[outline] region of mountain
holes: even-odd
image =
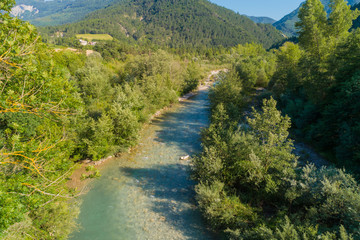
[[[260,17],[250,16],[246,16],[256,23],[272,24],[273,24],[277,21],[269,17]]]
[[[115,0],[53,0],[49,1],[41,0],[17,0],[16,5],[11,12],[12,15],[24,20],[29,21],[33,24],[39,26],[50,26],[69,23],[75,22],[84,18],[87,14],[96,10],[101,9],[110,5]]]
[[[17,17],[21,19],[30,18],[36,16],[38,13],[39,15],[39,10],[35,7],[31,5],[20,4],[12,8],[11,13],[14,17]]]
[[[300,7],[295,10],[291,12],[291,13],[285,16],[281,19],[273,24],[274,27],[281,31],[288,37],[290,37],[296,35],[295,23],[299,20],[298,18],[298,14]]]
[[[295,23],[299,20],[297,16],[301,5],[298,8],[275,23],[272,25],[274,26],[279,30],[283,32],[286,36],[290,37],[296,35],[297,31],[295,27]],[[330,0],[321,0],[321,1],[324,5],[327,12],[330,12]],[[360,2],[360,0],[348,0],[348,2],[351,6]]]
[[[106,33],[118,39],[126,39],[133,40],[144,43],[149,42],[159,45],[165,45],[171,47],[204,47],[221,45],[227,47],[252,42],[263,44],[265,47],[269,47],[273,44],[283,39],[282,34],[272,26],[268,24],[257,24],[248,18],[223,7],[221,7],[206,0],[124,0],[107,7],[91,13],[83,20],[79,22],[48,29],[52,34],[60,31],[66,36],[73,36],[79,33]]]

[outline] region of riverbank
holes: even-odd
[[[98,161],[93,161],[88,159],[86,160],[79,161],[75,167],[75,169],[71,176],[69,181],[67,183],[67,187],[72,189],[76,189],[78,192],[85,193],[89,190],[87,187],[94,179],[90,178],[83,179],[82,176],[91,174],[85,169],[90,166],[95,166],[100,172],[106,167],[106,163],[110,161],[120,157],[126,153],[123,152],[121,153],[117,153],[116,156],[109,156]],[[214,77],[218,75],[221,72],[226,72],[228,69],[221,69],[219,70],[215,70],[211,71],[207,77],[202,82],[197,89],[180,97],[178,100],[179,103],[186,101],[195,96],[201,91],[207,90],[209,88],[213,85],[215,81]],[[149,123],[145,124],[141,132],[139,133],[141,137],[143,130],[151,124],[154,119],[159,117],[175,107],[174,105],[170,105],[158,111],[150,117]],[[139,146],[136,146],[128,149],[128,153],[130,153]]]
[[[79,223],[82,227],[79,232],[72,233],[71,239],[75,240],[90,239],[94,240],[99,239],[216,239],[206,226],[196,205],[194,187],[195,183],[190,179],[190,161],[179,160],[181,156],[192,155],[201,151],[200,136],[201,129],[208,126],[209,104],[207,90],[199,90],[198,94],[165,111],[159,116],[153,119],[152,123],[145,127],[142,132],[142,136],[137,147],[113,160],[107,161],[101,166],[102,177],[98,180],[92,182],[90,191],[80,199],[83,201],[79,218]]]

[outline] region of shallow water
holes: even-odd
[[[193,189],[195,184],[190,178],[190,162],[179,160],[180,156],[191,155],[201,151],[199,130],[208,125],[208,92],[204,90],[190,100],[182,103],[161,117],[154,120],[152,124],[144,129],[139,146],[133,152],[111,161],[102,172],[102,177],[93,183],[91,190],[84,197],[78,222],[82,226],[79,232],[73,233],[69,239],[78,240],[156,239],[214,239],[214,237],[207,229],[199,211],[196,207],[194,198],[195,194]]]

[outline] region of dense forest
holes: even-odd
[[[283,39],[282,34],[269,24],[257,24],[246,17],[224,8],[211,3],[205,0],[170,1],[135,0],[137,1],[123,1],[92,13],[87,16],[84,20],[77,23],[54,27],[50,27],[42,29],[42,33],[50,36],[59,31],[64,33],[66,37],[71,37],[79,33],[106,33],[120,40],[133,41],[142,44],[154,44],[158,46],[168,46],[171,48],[193,48],[217,46],[229,47],[250,42],[262,43],[266,48]]]
[[[118,47],[119,43],[105,43],[101,49],[105,59],[98,53],[88,56],[80,52],[73,52],[65,49],[57,52],[43,44],[34,26],[10,16],[9,11],[14,1],[1,2],[0,27],[0,66],[1,70],[0,149],[0,239],[64,239],[75,227],[75,218],[78,213],[77,194],[74,189],[67,188],[65,184],[74,168],[75,161],[88,158],[96,160],[124,150],[136,143],[142,124],[147,122],[156,111],[177,101],[179,95],[192,90],[197,87],[203,71],[199,64],[160,50],[144,54],[132,48]],[[95,171],[91,176],[95,176],[99,173]]]
[[[227,67],[229,71],[220,75],[218,81],[210,91],[211,125],[202,132],[203,152],[193,158],[193,177],[197,183],[195,190],[197,203],[210,227],[228,239],[308,239],[341,240],[360,239],[360,187],[358,183],[360,171],[360,46],[359,11],[342,0],[332,0],[326,8],[320,0],[307,0],[300,9],[296,26],[299,37],[291,41],[270,25],[256,24],[246,17],[203,0],[171,1],[127,0],[90,13],[85,19],[76,23],[40,29],[42,37],[34,26],[9,15],[15,0],[1,0],[0,6],[0,239],[64,239],[77,228],[76,219],[79,213],[79,191],[66,186],[79,160],[87,159],[96,160],[125,151],[137,144],[142,128],[158,110],[176,103],[180,96],[197,88],[207,71]],[[297,156],[295,152],[295,142],[307,143],[331,164],[326,167],[315,167],[305,155]],[[113,41],[100,41],[94,46],[81,47],[74,35],[82,33],[105,33],[115,37]],[[89,168],[84,178],[93,178],[101,175],[96,168]],[[65,37],[54,36],[61,32]]]
[[[210,127],[203,132],[204,152],[195,159],[194,178],[200,182],[196,188],[198,202],[205,216],[214,229],[224,231],[232,239],[360,239],[360,192],[356,177],[360,170],[359,153],[359,108],[358,104],[359,90],[359,30],[350,32],[353,20],[359,16],[359,11],[352,11],[345,1],[339,0],[332,1],[329,17],[320,0],[309,0],[300,8],[299,21],[296,25],[299,31],[299,44],[288,42],[274,52],[267,52],[259,46],[251,45],[233,49],[236,60],[230,72],[211,92],[212,115]],[[333,162],[334,166],[316,168],[304,155],[300,158],[294,154],[294,142],[303,140],[315,147],[324,157]],[[260,89],[254,93],[255,87],[267,87],[268,91]],[[247,110],[249,106],[253,106],[251,111]]]

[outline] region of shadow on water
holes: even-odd
[[[161,127],[162,130],[158,131],[155,140],[161,143],[165,143],[167,145],[175,145],[180,148],[187,152],[191,153],[195,153],[201,151],[200,136],[199,134],[201,129],[207,127],[208,123],[209,108],[208,103],[208,96],[207,92],[203,92],[194,97],[190,100],[186,102],[181,103],[181,110],[176,112],[165,113],[163,116],[153,121],[153,124]]]
[[[102,173],[102,177],[93,184],[91,191],[84,196],[78,223],[82,224],[82,229],[72,234],[71,239],[80,240],[157,239],[218,239],[206,228],[200,212],[196,207],[194,187],[195,183],[190,178],[190,169],[189,162],[179,160],[179,156],[190,155],[201,151],[200,136],[200,129],[208,126],[209,104],[207,91],[202,91],[191,99],[153,120],[152,124],[145,130],[138,147],[131,152],[109,163]]]
[[[132,177],[138,181],[137,183],[129,183],[130,185],[135,184],[141,187],[145,194],[151,198],[152,202],[150,206],[151,210],[159,215],[163,216],[167,223],[178,231],[182,232],[182,235],[187,239],[212,239],[213,237],[208,230],[204,229],[204,219],[202,219],[200,211],[196,207],[196,203],[194,198],[195,192],[193,188],[194,184],[189,178],[189,169],[188,165],[180,164],[173,164],[171,165],[159,165],[149,169],[139,168],[120,168],[120,172],[128,177]]]

